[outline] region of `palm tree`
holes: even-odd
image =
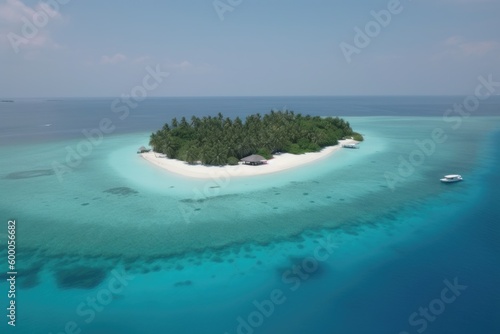
[[[163,153],[167,155],[167,157],[172,159],[176,158],[176,154],[179,147],[179,140],[178,138],[171,135],[168,136],[168,137],[164,139],[163,144]]]
[[[337,143],[337,139],[347,135],[352,135],[353,131],[349,123],[339,118],[323,118],[315,116],[296,114],[291,110],[273,111],[264,115],[257,114],[247,116],[244,122],[237,116],[234,120],[225,117],[220,113],[215,117],[207,116],[200,118],[192,116],[189,123],[183,116],[179,123],[176,118],[172,119],[171,126],[167,123],[158,131],[150,135],[150,144],[155,151],[163,152],[171,158],[181,158],[191,162],[201,159],[205,164],[223,165],[227,163],[228,156],[240,158],[256,152],[260,149],[264,149],[272,151],[283,150],[293,144],[301,144],[303,149],[310,150]]]
[[[178,127],[178,122],[176,118],[174,117],[172,120],[171,125],[172,123],[172,128],[174,129]]]
[[[157,133],[152,133],[150,137],[149,145],[153,148],[153,151],[159,151],[162,145],[162,140],[161,136]]]
[[[197,161],[199,160],[199,155],[200,151],[198,146],[194,143],[190,143],[188,147],[186,153],[186,162],[190,163],[188,164],[193,164]]]

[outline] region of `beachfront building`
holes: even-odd
[[[151,151],[152,150],[145,148],[147,147],[141,146],[137,151],[137,153],[146,153]]]
[[[255,155],[255,154],[243,158],[239,161],[241,161],[245,164],[250,165],[261,165],[267,163],[267,160],[263,157],[259,155]]]

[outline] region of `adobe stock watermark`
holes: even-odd
[[[387,4],[387,9],[384,9],[377,12],[373,10],[369,14],[374,18],[364,25],[364,29],[362,29],[357,26],[354,27],[355,34],[353,40],[353,45],[343,41],[339,45],[341,50],[347,63],[351,63],[354,54],[359,55],[361,51],[370,45],[373,39],[379,36],[383,29],[389,26],[392,21],[393,17],[402,13],[404,8],[400,0],[390,0]]]
[[[333,242],[333,234],[326,237],[318,240],[319,245],[314,249],[313,256],[304,258],[300,263],[295,264],[283,272],[280,280],[289,288],[285,290],[277,288],[270,291],[269,298],[259,301],[255,299],[252,303],[254,310],[245,316],[239,316],[236,320],[237,324],[235,334],[253,334],[257,328],[261,327],[265,322],[265,320],[271,317],[279,306],[284,304],[287,300],[287,292],[294,292],[298,290],[304,282],[308,280],[319,269],[320,263],[327,261],[338,246]],[[224,334],[230,334],[228,331]]]
[[[84,158],[89,156],[95,148],[102,144],[105,135],[113,133],[116,129],[116,125],[112,119],[106,117],[101,119],[96,127],[91,129],[83,129],[82,133],[85,138],[79,141],[74,147],[68,146],[64,147],[67,153],[64,162],[53,161],[52,168],[61,183],[63,180],[63,176],[70,172],[81,164]],[[149,92],[157,89],[160,85],[170,74],[161,70],[160,65],[156,65],[155,69],[149,66],[146,67],[147,74],[143,77],[141,85],[134,86],[128,94],[122,94],[120,98],[113,100],[110,106],[111,112],[117,116],[119,121],[124,121],[129,115],[131,109],[135,109],[138,105],[148,97]]]
[[[423,333],[428,328],[429,324],[435,321],[446,309],[447,305],[454,303],[457,299],[469,286],[458,284],[458,278],[455,277],[452,284],[447,278],[443,282],[445,286],[441,291],[439,298],[433,299],[429,304],[424,307],[419,307],[419,309],[411,314],[408,319],[408,322],[411,327],[415,327],[416,333]],[[411,334],[407,331],[402,331],[398,334]]]
[[[226,12],[233,12],[235,8],[242,4],[244,0],[214,0],[212,4],[214,9],[218,16],[221,21],[224,21],[225,17],[224,16]]]
[[[111,277],[107,282],[106,287],[102,288],[94,295],[87,297],[85,301],[77,305],[75,312],[79,319],[80,320],[69,320],[64,326],[63,330],[57,332],[54,334],[78,334],[82,333],[82,325],[89,324],[94,321],[98,313],[102,312],[106,306],[112,303],[116,296],[123,292],[123,291],[135,277],[123,272],[119,272],[116,270],[111,270]],[[51,331],[49,334],[53,334]]]
[[[421,140],[416,139],[414,142],[416,148],[405,157],[400,154],[398,158],[399,162],[395,172],[387,171],[384,174],[388,186],[393,192],[398,184],[402,182],[414,175],[417,168],[423,165],[427,159],[431,157],[437,150],[438,146],[446,142],[448,138],[447,131],[441,127],[436,127],[431,132],[428,138]],[[442,117],[442,121],[447,124],[451,124],[451,128],[454,132],[459,129],[465,120],[471,116],[473,112],[477,111],[481,102],[491,97],[496,91],[500,91],[500,82],[494,81],[493,77],[490,73],[486,79],[483,75],[478,77],[479,84],[476,87],[473,95],[466,96],[461,103],[457,103],[445,111]]]
[[[8,32],[7,37],[12,48],[16,54],[20,51],[20,46],[24,44],[28,44],[30,40],[35,39],[39,34],[41,29],[45,28],[50,21],[50,19],[56,18],[59,14],[61,5],[66,5],[72,0],[47,0],[39,3],[39,9],[33,13],[31,17],[22,16],[21,20],[23,23],[20,33]]]

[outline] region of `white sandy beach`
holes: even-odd
[[[273,159],[268,160],[267,164],[257,166],[245,165],[241,164],[236,166],[225,166],[221,167],[215,166],[191,165],[183,161],[173,159],[169,159],[158,153],[152,152],[144,153],[140,154],[144,159],[157,166],[170,172],[189,177],[207,179],[226,176],[239,177],[245,177],[275,173],[311,163],[317,161],[326,157],[342,148],[342,144],[357,143],[355,140],[339,140],[339,145],[327,147],[319,152],[308,153],[299,155],[284,153],[280,155],[276,155]]]

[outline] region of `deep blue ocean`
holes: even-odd
[[[446,112],[465,97],[299,97],[151,98],[139,103],[123,120],[112,108],[113,99],[26,99],[0,103],[0,245],[0,299],[3,313],[0,333],[209,333],[220,334],[299,333],[338,334],[379,333],[500,333],[500,146],[500,96],[491,97],[467,118]],[[321,162],[269,176],[213,181],[193,180],[166,173],[147,164],[134,153],[137,147],[148,144],[148,136],[173,117],[214,115],[219,112],[231,117],[271,111],[287,109],[306,114],[344,117],[366,137],[359,150],[342,150]],[[82,131],[97,128],[102,118],[108,118],[116,128],[61,180],[53,170],[54,162],[64,163],[67,147],[76,148],[85,137]],[[16,219],[16,327],[8,325],[8,306],[7,221]],[[420,143],[428,143],[434,130],[440,129],[447,139],[432,146],[432,152],[422,155],[409,175],[401,175],[401,159],[409,161]],[[438,179],[449,173],[461,173],[465,181],[454,184],[441,184]],[[388,175],[401,177],[395,185],[388,180]]]
[[[442,117],[446,110],[453,108],[453,104],[463,102],[464,97],[453,96],[435,97],[428,97],[228,97],[224,98],[208,97],[189,98],[185,97],[161,98],[149,98],[133,106],[120,102],[116,108],[127,106],[131,114],[124,120],[120,119],[121,113],[112,111],[113,98],[79,99],[22,99],[12,103],[1,103],[0,136],[1,144],[14,144],[22,142],[32,142],[42,140],[57,140],[81,136],[81,128],[95,128],[100,118],[109,117],[117,128],[114,134],[157,130],[159,126],[174,117],[215,115],[220,112],[229,117],[244,116],[255,113],[265,113],[271,110],[292,110],[306,114],[323,116],[327,115],[350,116],[433,116]],[[498,116],[500,97],[494,96],[482,102],[479,108],[473,112],[473,116]]]

